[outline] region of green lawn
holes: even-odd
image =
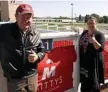
[[[98,25],[98,29],[103,30],[108,29],[108,24],[98,24],[97,27]]]
[[[73,25],[70,23],[63,23],[57,22],[59,23],[48,23],[48,29],[51,30],[57,30],[57,27],[56,26],[60,27],[64,27],[69,26],[72,28],[78,28],[76,27],[86,28],[86,23],[74,23]],[[108,24],[97,24],[97,28],[100,30],[104,30],[108,29]],[[46,29],[47,29],[47,25],[43,25],[43,27],[40,23],[39,25],[40,25],[42,26],[37,26],[37,28]],[[52,27],[53,26],[55,27]]]

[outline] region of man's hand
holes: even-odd
[[[34,63],[37,59],[38,61],[38,56],[31,48],[31,54],[28,55],[28,61],[32,63]]]

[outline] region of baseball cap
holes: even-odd
[[[17,7],[16,12],[16,14],[22,14],[29,13],[33,14],[33,10],[31,5],[27,4],[21,4]]]

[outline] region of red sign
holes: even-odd
[[[105,44],[104,52],[104,56],[105,62],[104,63],[105,67],[105,71],[104,75],[105,73],[105,78],[108,78],[108,41],[106,41]]]
[[[72,77],[73,67],[73,62],[75,62],[76,58],[76,54],[74,48],[74,46],[70,45],[72,46],[67,46],[61,47],[55,46],[58,48],[55,48],[50,51],[46,53],[45,57],[41,62],[39,65],[38,70],[38,92],[62,92],[69,89],[73,87],[73,81]]]

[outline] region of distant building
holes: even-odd
[[[23,0],[6,0],[2,1],[0,0],[0,21],[3,22],[7,22],[5,21],[10,22],[16,21],[15,20],[15,12],[16,8],[20,5],[19,4],[23,3]],[[42,21],[42,23],[55,22],[69,23],[71,23],[72,21],[71,19],[53,19],[52,17],[44,18],[38,18],[34,17],[33,19],[33,23],[37,22],[41,23]],[[76,22],[76,20],[72,20],[74,21],[72,22]]]
[[[6,20],[10,19],[10,21],[15,21],[15,11],[19,4],[23,3],[23,1],[21,0],[7,0],[5,1],[0,1],[0,21],[8,21]]]

